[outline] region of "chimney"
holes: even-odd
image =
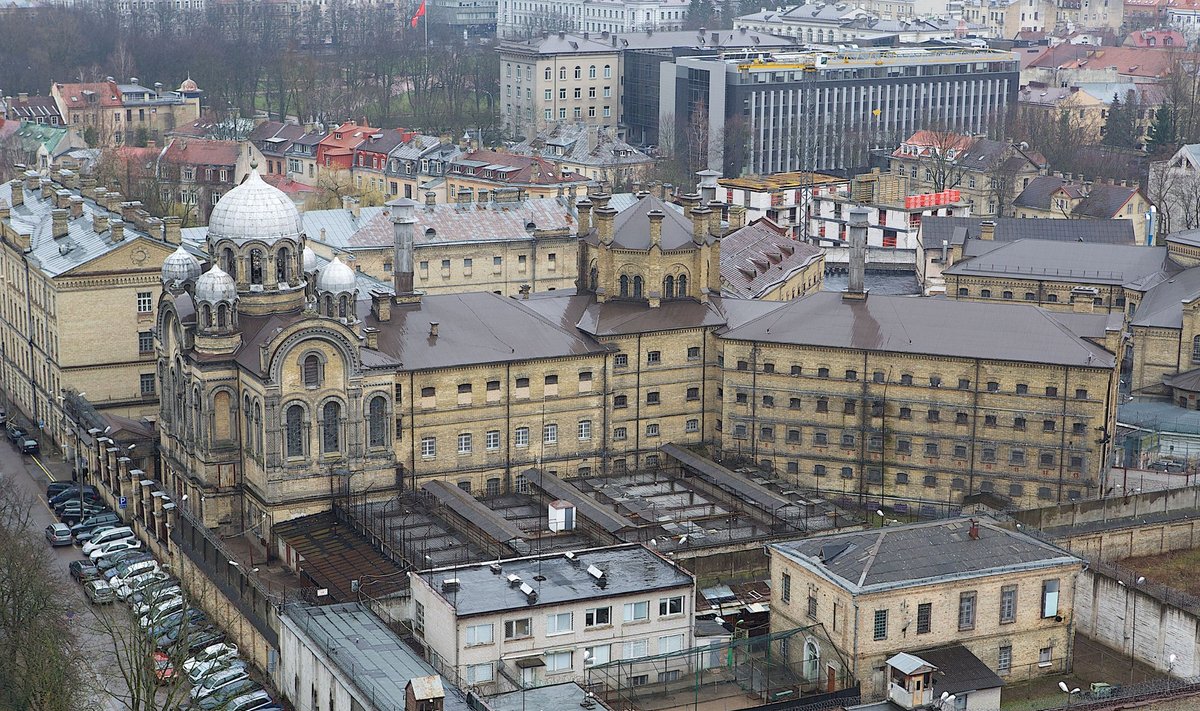
[[[436,204],[436,193],[432,191],[427,191],[425,194],[425,204],[427,209],[431,210]]]
[[[948,240],[943,239],[941,247],[941,259],[944,269],[947,265],[948,253],[949,245]]]
[[[40,190],[40,197],[44,200],[51,200],[54,198],[56,191],[55,185],[51,179],[47,178],[39,178]]]
[[[970,526],[968,533],[970,540],[979,540],[980,536],[980,529],[978,523],[975,519],[969,519]]]
[[[123,195],[119,192],[114,191],[106,193],[106,205],[105,205],[110,212],[120,212],[123,202]]]
[[[723,235],[722,224],[726,206],[721,202],[713,200],[708,203],[708,209],[711,211],[708,228],[709,234],[715,237],[719,237]]]
[[[365,344],[368,349],[373,350],[378,350],[378,339],[379,329],[372,327],[364,327],[362,331],[365,337]]]
[[[27,92],[18,92],[18,98],[19,102],[24,103],[28,101],[28,96],[29,96]]]
[[[593,199],[597,206],[592,212],[600,242],[607,245],[612,243],[614,236],[614,220],[618,210],[607,206],[611,196],[606,194],[597,194]]]
[[[471,189],[467,188],[459,188],[456,194],[456,203],[459,209],[466,209],[473,200],[473,193]]]
[[[134,222],[136,218],[138,210],[142,208],[142,203],[139,201],[127,201],[120,204],[123,222]]]
[[[78,174],[68,169],[62,169],[58,171],[58,182],[66,188],[68,189],[75,190],[80,187],[80,180]]]
[[[979,239],[984,240],[994,240],[994,234],[995,222],[991,220],[985,220],[980,222],[980,234]]]
[[[8,201],[0,198],[0,220],[8,219],[11,215],[10,207]]]
[[[577,236],[582,239],[589,234],[591,225],[590,226],[592,207],[592,202],[585,197],[583,200],[577,203],[578,218],[577,223]]]
[[[393,273],[394,289],[397,296],[414,294],[414,250],[415,214],[416,202],[402,198],[392,202],[392,216],[394,235]]]
[[[746,215],[747,211],[745,207],[740,205],[734,205],[729,208],[729,226],[730,231],[740,229],[746,226]]]
[[[708,231],[709,217],[712,211],[706,207],[696,207],[691,210],[690,215],[692,223],[692,234],[693,242],[698,245],[704,244],[706,235]]]
[[[69,200],[70,219],[77,219],[81,217],[83,213],[83,209],[84,201],[82,197],[77,195],[72,195]]]
[[[113,219],[110,223],[110,227],[112,236],[111,238],[114,243],[124,241],[124,233],[125,223],[119,219]]]
[[[384,292],[374,292],[371,294],[372,306],[372,310],[379,322],[390,322],[390,310],[392,303],[391,296]]]
[[[436,340],[439,334],[439,322],[431,321],[429,324],[429,335],[430,339]]]
[[[69,208],[72,195],[70,191],[64,188],[54,191],[54,208],[65,209]]]
[[[109,229],[109,212],[102,210],[98,210],[92,213],[92,222],[94,233],[101,234]]]
[[[38,172],[33,170],[29,170],[24,173],[25,185],[25,189],[30,192],[38,190],[40,185],[40,176]]]
[[[11,193],[11,199],[12,207],[18,207],[24,205],[24,191],[22,181],[18,179],[14,179],[9,182]]]
[[[91,197],[102,210],[107,208],[107,189],[102,186],[93,188]]]
[[[148,235],[153,238],[160,238],[163,230],[163,222],[161,218],[153,217],[149,217],[144,219],[138,227]]]
[[[717,192],[719,187],[718,180],[721,176],[721,172],[706,169],[696,172],[699,177],[698,191],[704,204],[707,204],[717,200]]]
[[[68,209],[56,208],[51,210],[52,224],[52,234],[53,238],[58,239],[66,236],[68,232],[68,219],[69,213]]]
[[[868,210],[860,205],[856,205],[850,209],[848,218],[850,248],[849,249],[849,276],[848,289],[843,295],[843,300],[865,300],[867,295],[864,287],[865,273],[866,247],[868,224]]]
[[[650,223],[649,229],[650,243],[652,247],[657,246],[661,248],[661,241],[662,223],[665,215],[661,210],[655,209],[648,212],[649,223]]]
[[[167,216],[163,218],[164,227],[163,236],[164,241],[170,244],[179,245],[182,243],[181,230],[181,218],[178,216]]]

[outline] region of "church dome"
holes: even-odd
[[[302,268],[304,273],[309,274],[316,272],[319,266],[318,262],[318,258],[316,254],[307,244],[303,249],[302,256]]]
[[[320,270],[317,280],[316,287],[318,291],[332,293],[354,292],[357,285],[355,272],[336,256],[330,263]]]
[[[208,233],[210,240],[230,239],[240,241],[256,239],[271,242],[280,239],[298,240],[303,229],[299,212],[292,200],[283,192],[263,181],[256,170],[252,169],[244,181],[220,198],[209,219]]]
[[[171,285],[179,284],[199,276],[201,272],[201,263],[187,251],[183,246],[179,246],[176,251],[167,257],[163,263],[161,277],[164,284]]]
[[[182,93],[199,92],[198,86],[195,81],[190,78],[190,76],[180,84],[178,91]]]
[[[237,287],[233,278],[218,266],[215,265],[197,279],[195,287],[195,299],[200,301],[213,303],[223,301],[234,301],[237,297]]]

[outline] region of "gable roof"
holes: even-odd
[[[418,246],[446,243],[477,242],[532,241],[536,234],[564,230],[566,235],[573,235],[575,225],[572,209],[565,204],[565,198],[533,198],[517,202],[497,203],[442,204],[418,207],[415,211],[414,244]],[[394,245],[394,229],[389,209],[384,207],[367,220],[358,219],[359,226],[341,245],[350,250],[360,249],[389,248]],[[306,229],[309,223],[308,212],[305,216]],[[334,210],[321,212],[346,213]]]
[[[1119,47],[1097,47],[1064,43],[1051,48],[1031,62],[1028,66],[1050,69],[1100,69],[1115,68],[1119,75],[1153,78],[1161,78],[1169,74],[1176,61],[1181,60],[1195,61],[1200,55],[1181,51],[1177,48]]]
[[[937,668],[933,675],[937,693],[957,694],[1001,687],[1006,682],[962,644],[951,644],[944,646],[918,651],[914,655]]]
[[[275,121],[267,121],[257,125],[245,138],[252,143],[265,155],[276,155],[281,156],[293,142],[305,135],[304,127],[294,124]]]
[[[1098,219],[1109,219],[1120,216],[1122,209],[1138,192],[1138,187],[1107,184],[1097,185],[1092,186],[1087,194],[1082,200],[1072,211],[1072,215]]]
[[[692,237],[693,227],[691,220],[652,194],[646,194],[631,206],[623,210],[615,217],[613,225],[613,247],[637,250],[647,250],[651,247],[649,213],[654,210],[659,210],[665,215],[661,225],[660,248],[664,251],[696,248]]]
[[[597,125],[555,123],[546,131],[538,133],[535,137],[519,143],[511,149],[515,153],[526,155],[536,155],[550,160],[609,169],[653,163],[654,159],[638,150],[618,137],[610,128]]]
[[[1131,326],[1138,326],[1177,329],[1182,328],[1182,303],[1191,301],[1200,296],[1200,268],[1192,268],[1183,271],[1148,291],[1138,305]]]
[[[971,523],[963,517],[830,535],[820,535],[798,540],[769,544],[771,550],[855,594],[890,590],[946,580],[1002,575],[1014,572],[1083,564],[1080,559],[1057,547],[1021,532],[1005,529],[991,520],[977,519],[979,538],[973,541],[969,535]]]
[[[454,158],[449,165],[453,173],[517,185],[556,185],[566,183],[585,183],[589,180],[580,174],[559,175],[554,163],[543,158],[481,149],[462,154]],[[486,171],[492,171],[496,177],[485,177]]]
[[[218,166],[235,167],[240,155],[240,147],[238,142],[188,138],[178,138],[170,142],[163,154],[164,160],[174,163],[189,165]],[[232,174],[229,179],[234,180]]]
[[[6,97],[8,110],[12,118],[19,120],[36,121],[40,119],[47,120],[55,116],[61,122],[61,116],[56,103],[51,96],[29,96],[24,98],[16,97]]]
[[[975,240],[968,243],[969,247],[991,247],[985,253],[963,259],[944,270],[945,274],[955,276],[1001,276],[1009,278],[1027,277],[1033,279],[1121,285],[1139,284],[1144,288],[1179,272],[1181,268],[1170,259],[1166,247],[1154,247],[1025,239],[1009,242],[991,242]]]
[[[123,105],[121,91],[115,82],[105,82],[83,83],[60,83],[55,85],[62,99],[67,110],[82,109],[97,105],[103,107],[119,107]],[[97,96],[97,104],[90,104],[86,98],[90,95]]]
[[[823,250],[813,245],[793,240],[781,232],[783,230],[765,217],[724,236],[721,241],[720,272],[722,283],[722,292],[742,298],[755,298],[790,278],[796,271],[821,258]]]

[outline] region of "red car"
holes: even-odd
[[[174,680],[175,672],[172,662],[167,654],[162,651],[155,651],[152,656],[156,678],[160,684],[167,684]]]

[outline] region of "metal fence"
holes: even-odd
[[[1150,680],[1130,685],[1117,685],[1104,688],[1094,692],[1089,689],[1076,694],[1060,694],[1061,698],[1047,705],[1043,701],[1037,708],[1045,710],[1063,708],[1069,708],[1084,711],[1112,708],[1115,702],[1144,702],[1155,699],[1162,699],[1200,692],[1200,678],[1184,680],[1169,677]]]

